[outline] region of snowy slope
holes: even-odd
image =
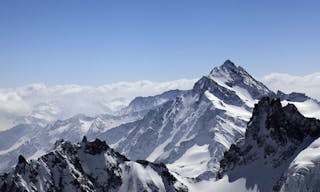
[[[288,170],[287,170],[282,179],[282,186],[280,191],[283,192],[297,191],[302,192],[315,191],[320,189],[320,137],[309,146],[297,155],[297,156],[291,163]]]
[[[118,191],[123,192],[130,191],[134,192],[147,191],[145,192],[157,191],[161,192],[188,191],[188,189],[173,176],[169,172],[164,164],[156,164],[145,161],[134,162],[129,160],[112,149],[104,142],[97,139],[90,143],[85,137],[82,142],[78,144],[73,144],[68,141],[61,140],[57,142],[53,151],[41,157],[37,160],[27,161],[23,156],[19,156],[18,164],[11,172],[0,176],[0,191],[6,192],[7,191],[68,191]]]
[[[295,106],[291,104],[284,107],[281,106],[280,100],[276,99],[272,99],[265,97],[258,103],[254,109],[252,117],[248,125],[245,138],[237,143],[232,145],[229,150],[225,153],[223,158],[220,163],[220,170],[217,178],[228,179],[231,183],[236,182],[240,179],[245,179],[245,187],[248,189],[256,189],[256,191],[279,191],[286,177],[283,176],[289,166],[289,175],[295,170],[293,167],[303,167],[303,159],[308,159],[306,152],[303,151],[309,144],[320,136],[320,121],[313,118],[306,118],[300,114]],[[319,158],[318,155],[313,154],[312,158]],[[311,178],[315,175],[307,173]],[[287,182],[290,183],[291,176],[290,175]],[[317,177],[316,181],[320,180]]]
[[[6,131],[0,132],[0,172],[3,172],[5,170],[9,170],[12,166],[16,164],[17,158],[20,154],[25,154],[28,158],[42,151],[42,148],[49,147],[47,143],[47,137],[43,137],[43,128],[36,125],[26,125],[22,124],[15,127],[11,129]]]

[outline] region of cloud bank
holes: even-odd
[[[4,89],[0,89],[0,130],[3,130],[25,121],[25,117],[32,117],[46,120],[46,122],[51,122],[58,119],[65,119],[73,116],[77,114],[83,114],[91,116],[99,114],[109,113],[122,107],[127,105],[133,99],[138,96],[147,96],[159,94],[167,90],[178,89],[186,90],[192,88],[197,79],[182,79],[166,82],[154,82],[146,80],[131,82],[120,82],[96,86],[64,85],[48,86],[44,84],[33,84],[15,88]],[[273,91],[280,90],[287,93],[294,92],[301,92],[305,93],[309,96],[320,100],[320,72],[315,73],[303,76],[295,76],[287,74],[277,73],[273,73],[265,76],[260,80]]]
[[[272,90],[276,91],[280,90],[286,93],[295,92],[300,92],[305,93],[309,96],[318,100],[320,100],[320,72],[316,72],[308,75],[302,76],[296,76],[283,73],[272,73],[263,77],[261,81],[268,87]]]
[[[154,82],[145,80],[132,82],[119,82],[95,87],[93,86],[67,85],[48,86],[44,84],[33,84],[21,87],[5,89],[0,89],[0,130],[7,129],[20,122],[19,120],[23,117],[28,116],[47,120],[49,122],[58,119],[65,119],[77,114],[95,115],[99,114],[108,113],[127,105],[131,100],[137,96],[147,96],[159,94],[165,91],[175,89],[183,89],[181,90],[191,89],[197,79],[181,79],[167,82]]]

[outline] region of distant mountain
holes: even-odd
[[[123,124],[136,121],[143,118],[146,113],[150,110],[167,101],[175,98],[183,93],[183,91],[177,90],[173,90],[151,97],[140,97],[132,101],[129,106],[121,110],[115,115],[106,114],[93,117],[89,117],[85,115],[77,115],[71,118],[64,120],[59,120],[51,124],[39,123],[39,121],[21,121],[22,123],[10,129],[0,132],[0,172],[7,171],[17,163],[17,158],[21,153],[27,158],[36,158],[43,154],[51,149],[55,142],[57,140],[62,138],[67,139],[72,142],[77,142],[85,135],[91,138],[95,138],[103,132]],[[146,103],[149,105],[140,106],[141,103]]]
[[[289,103],[294,104],[298,109],[300,113],[307,117],[314,117],[318,119],[320,119],[320,102],[314,99],[307,96],[303,93],[298,93],[294,92],[289,94],[286,94],[280,91],[278,91],[276,97],[281,99],[283,105],[285,105]]]
[[[137,96],[150,96],[174,89],[190,89],[196,80],[194,79],[181,79],[177,80],[164,82],[153,82],[145,80],[139,81],[121,82],[106,84],[98,86],[85,86],[73,84],[55,85],[35,84],[31,84],[19,87],[5,88],[0,88],[0,97],[2,102],[0,106],[0,131],[6,130],[20,124],[35,123],[35,120],[40,120],[41,125],[52,123],[55,121],[70,118],[75,115],[82,114],[93,117],[100,114],[104,114],[115,115],[120,109],[125,107]]]
[[[177,97],[179,97],[183,95],[186,91],[180,90],[170,90],[158,95],[145,97],[137,97],[131,101],[129,105],[118,112],[121,114],[128,114],[138,112],[148,112],[149,110],[154,108],[170,100],[174,100]]]
[[[220,163],[220,168],[218,176],[219,179],[226,175],[231,183],[241,178],[246,180],[245,184],[248,190],[257,187],[256,191],[266,192],[271,191],[317,191],[319,188],[320,175],[316,171],[320,169],[317,164],[320,160],[319,155],[314,154],[308,147],[314,141],[320,137],[320,121],[313,118],[306,118],[300,114],[296,107],[292,103],[282,107],[279,99],[271,99],[265,96],[254,108],[252,117],[248,124],[247,130],[244,138],[236,144],[231,145],[230,149],[224,153],[224,157]],[[303,169],[305,163],[309,159],[311,155],[315,161],[312,165],[307,165],[308,169]],[[297,159],[305,158],[305,162],[298,162],[295,160],[297,156],[303,156]],[[307,147],[309,154],[301,154]]]
[[[90,143],[85,137],[82,142],[78,144],[73,144],[68,141],[61,140],[56,143],[54,150],[42,156],[37,160],[27,161],[23,156],[19,156],[18,163],[14,169],[9,173],[0,176],[0,191],[6,192],[19,191],[98,191],[130,191],[134,192],[147,191],[172,192],[177,191],[184,192],[188,191],[187,187],[182,184],[173,176],[169,172],[164,164],[157,164],[146,161],[139,161],[135,162],[129,160],[112,149],[104,142],[97,139]]]

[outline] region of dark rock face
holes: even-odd
[[[229,150],[224,153],[224,157],[220,162],[220,170],[218,175],[218,179],[223,177],[222,176],[227,172],[242,166],[248,165],[252,162],[259,160],[263,161],[267,164],[269,164],[275,169],[282,165],[285,161],[294,156],[298,149],[303,148],[304,143],[309,143],[320,136],[320,121],[313,118],[306,118],[298,112],[297,108],[292,104],[282,107],[279,99],[271,99],[268,97],[264,97],[255,106],[252,117],[248,125],[244,140],[231,146]]]
[[[10,173],[0,176],[0,191],[6,192],[7,191],[119,191],[123,184],[127,180],[136,180],[137,184],[134,191],[140,191],[152,189],[155,191],[161,191],[157,183],[149,181],[146,186],[142,185],[143,181],[139,181],[140,177],[133,171],[140,164],[144,167],[149,167],[141,171],[146,171],[150,168],[154,170],[161,178],[166,191],[188,191],[184,185],[178,182],[176,178],[170,174],[168,170],[164,164],[157,164],[144,161],[132,162],[122,155],[110,148],[105,142],[98,139],[89,142],[85,136],[80,144],[72,144],[71,142],[62,140],[57,141],[55,145],[55,150],[41,157],[37,161],[31,160],[29,163],[23,156],[19,156],[18,163],[15,169]],[[178,187],[174,187],[176,183],[179,183]]]
[[[85,142],[85,138],[84,141],[85,152],[90,154],[92,155],[99,154],[103,152],[108,150],[109,148],[109,147],[106,143],[105,141],[102,141],[98,139],[94,140],[96,141],[90,142]]]
[[[279,99],[284,100],[295,102],[303,102],[311,98],[307,96],[303,93],[299,93],[295,92],[288,94],[286,94],[280,91],[277,91],[277,95],[276,93],[277,98],[281,98]]]

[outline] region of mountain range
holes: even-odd
[[[117,185],[112,189],[119,191],[128,181],[123,179],[135,180],[135,185],[143,186],[132,191],[157,191],[184,190],[197,191],[203,188],[208,190],[221,189],[227,186],[226,190],[233,191],[231,187],[246,190],[267,191],[291,191],[293,184],[298,185],[303,190],[308,191],[308,182],[312,182],[316,188],[319,176],[317,174],[318,166],[315,162],[320,160],[316,155],[306,159],[313,162],[308,166],[302,166],[300,162],[308,155],[306,151],[317,151],[319,121],[310,117],[320,118],[320,103],[302,93],[285,94],[279,90],[276,94],[260,82],[256,80],[244,69],[227,60],[222,66],[216,67],[207,75],[199,79],[191,90],[172,90],[159,95],[146,97],[137,97],[126,107],[112,114],[106,114],[90,117],[83,115],[78,115],[66,120],[59,120],[52,124],[44,125],[36,121],[26,124],[21,124],[5,131],[0,132],[0,170],[11,172],[1,177],[2,182],[1,186],[10,186],[18,190],[22,184],[30,190],[52,185],[58,190],[63,189],[55,183],[59,177],[55,178],[52,173],[71,170],[70,166],[76,169],[66,173],[68,178],[62,178],[64,183],[69,183],[76,178],[81,178],[81,184],[79,189],[97,190],[102,185]],[[109,172],[101,173],[88,172],[80,170],[92,162],[102,158],[98,156],[82,159],[81,155],[85,149],[85,143],[93,143],[86,140],[78,144],[72,144],[81,140],[84,136],[101,144],[108,150],[101,153],[114,150],[122,154],[113,158],[120,159],[114,169],[118,169],[120,177],[119,182],[104,183],[98,182],[100,176],[95,174],[110,174]],[[55,169],[52,161],[44,162],[43,158],[51,154],[53,159],[58,154],[60,161],[72,162],[66,167]],[[141,175],[153,175],[154,180],[146,181],[145,179],[124,170],[122,166],[128,162]],[[261,165],[265,165],[263,170],[268,173],[266,182],[256,179],[255,168]],[[26,179],[26,175],[21,173],[21,165],[28,172],[36,172],[47,169],[43,176],[33,176],[33,181]],[[60,146],[70,145],[75,152],[70,153]],[[104,155],[107,160],[96,166],[105,167],[111,160]],[[75,161],[79,161],[82,168],[78,168]],[[57,145],[56,141],[62,139],[66,140]],[[168,181],[163,174],[176,182]],[[80,172],[79,177],[74,177],[75,172]],[[16,177],[24,182],[15,182]],[[74,186],[63,184],[64,188]],[[308,167],[308,171],[303,172],[304,167]],[[296,177],[297,173],[304,176]],[[43,184],[43,178],[48,184]]]

